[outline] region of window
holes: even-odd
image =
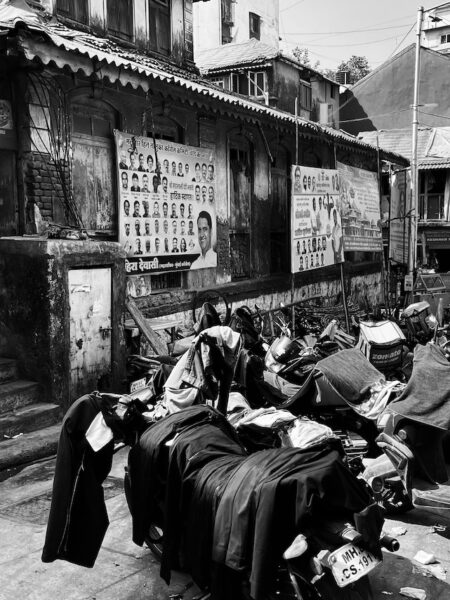
[[[211,77],[210,80],[211,81],[224,89],[228,89],[228,86],[226,86],[225,77],[223,76],[219,76],[221,77]]]
[[[441,44],[443,44],[450,43],[450,34],[444,34],[446,35],[441,35]]]
[[[261,20],[260,16],[254,13],[249,13],[249,39],[254,38],[258,40],[260,40],[260,24]]]
[[[312,98],[311,85],[307,83],[301,82],[300,87],[300,104],[301,108],[310,111],[312,106]]]
[[[149,0],[149,19],[150,49],[164,55],[170,55],[171,51],[171,0]]]
[[[231,76],[231,85],[230,90],[233,92],[240,93],[239,76],[237,73],[232,73]]]
[[[336,97],[336,86],[332,84],[330,84],[330,95],[331,99],[335,99]]]
[[[233,11],[234,5],[233,0],[221,0],[221,14],[222,36],[222,44],[230,43],[232,40],[232,28],[234,24],[234,18]]]
[[[248,95],[258,97],[265,96],[267,91],[266,78],[266,72],[253,72],[249,71],[248,74],[248,80],[249,90]]]
[[[85,24],[89,24],[88,11],[88,0],[57,0],[56,5],[57,13],[62,16],[70,19],[77,22]]]
[[[133,40],[133,0],[107,0],[107,13],[108,31],[116,37],[129,41]]]

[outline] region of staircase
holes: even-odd
[[[14,359],[0,358],[0,480],[7,475],[8,470],[41,458],[55,454],[60,431],[61,409],[58,405],[42,402],[40,384],[20,379],[18,374],[17,363]]]

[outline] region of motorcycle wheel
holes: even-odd
[[[379,494],[378,503],[380,505],[387,515],[397,515],[404,514],[414,508],[413,504],[408,496],[404,491],[393,488],[387,488]]]
[[[163,552],[163,545],[162,547],[163,539],[163,530],[152,523],[149,528],[149,532],[145,539],[145,543],[158,561],[161,561]]]
[[[222,325],[228,325],[231,318],[231,311],[232,307],[231,303],[229,304],[225,296],[217,290],[203,290],[195,295],[193,302],[192,313],[193,322],[196,323],[201,306],[206,302],[210,302],[216,309],[219,315]]]

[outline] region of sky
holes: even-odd
[[[317,60],[321,62],[318,68],[335,69],[342,60],[347,60],[351,55],[366,56],[372,70],[402,49],[415,41],[415,37],[418,7],[423,6],[425,10],[442,3],[435,0],[373,0],[280,0],[280,48],[284,51],[291,51],[298,45],[309,49],[311,63],[314,67]]]

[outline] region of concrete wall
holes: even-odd
[[[124,303],[125,277],[123,267],[123,254],[117,243],[85,241],[51,240],[40,238],[18,238],[0,238],[0,328],[1,348],[3,355],[17,359],[21,375],[42,385],[46,401],[58,404],[65,409],[69,406],[70,392],[68,270],[72,268],[88,268],[110,266],[112,270],[112,371],[111,390],[120,392],[125,373],[125,346],[122,322]]]
[[[415,53],[413,44],[382,65],[341,95],[341,106],[340,110],[341,128],[355,135],[362,131],[411,127],[411,107],[413,98]],[[450,94],[450,57],[427,49],[421,50],[420,93],[419,100],[421,105],[430,105],[421,109],[420,125],[433,127],[448,126],[450,114],[450,105],[448,101]]]

